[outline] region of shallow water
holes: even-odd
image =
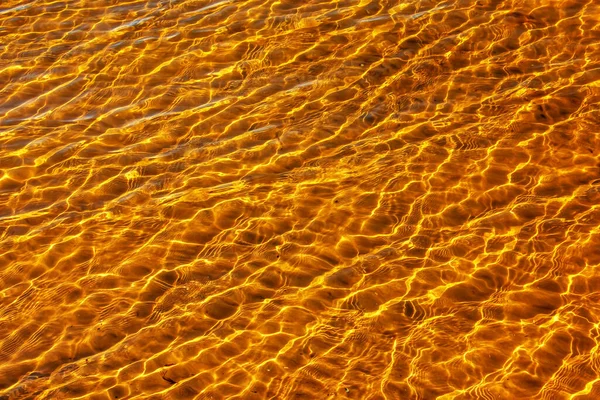
[[[600,4],[596,1],[451,1],[319,0],[25,1],[3,0],[0,7],[0,399],[544,399],[600,399],[600,137]]]

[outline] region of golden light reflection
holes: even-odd
[[[0,7],[0,399],[440,399],[444,400],[493,399],[596,400],[600,398],[600,161],[600,4],[594,1],[556,0],[509,1],[275,0],[111,0],[25,1],[5,0]]]

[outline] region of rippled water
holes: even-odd
[[[0,399],[501,399],[600,399],[600,141],[600,3],[596,1],[474,1],[298,0],[26,1],[3,0],[0,9]]]

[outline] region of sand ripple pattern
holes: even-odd
[[[432,0],[149,0],[3,0],[0,4],[0,399],[292,399],[445,400],[492,399],[595,400],[600,398],[600,32],[600,2],[593,0]]]

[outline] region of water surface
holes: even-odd
[[[0,6],[0,399],[444,399],[497,399],[594,400],[600,398],[600,205],[600,3],[592,0],[471,1],[297,0],[25,1],[3,0]]]

